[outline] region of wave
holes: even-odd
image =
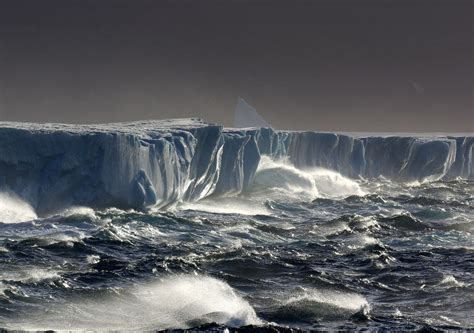
[[[250,191],[261,195],[263,191],[270,197],[277,197],[281,195],[285,198],[303,198],[307,200],[312,200],[317,197],[319,193],[316,184],[314,177],[309,173],[296,168],[288,162],[284,160],[274,160],[267,156],[262,156]]]
[[[36,219],[37,215],[31,205],[21,199],[13,193],[7,192],[0,192],[0,222],[7,223],[15,223],[29,221]]]
[[[78,218],[85,217],[92,220],[96,219],[97,217],[95,213],[94,209],[93,209],[89,207],[77,206],[73,206],[62,210],[58,214],[54,215],[53,214],[53,218],[55,216],[62,218],[67,218],[76,217]]]
[[[39,267],[28,266],[18,270],[13,269],[6,271],[0,272],[0,280],[6,281],[10,281],[28,283],[35,283],[40,282],[46,280],[50,280],[48,281],[59,279],[60,277],[59,271],[51,270],[52,269],[47,270]]]
[[[443,275],[443,277],[441,281],[440,281],[438,285],[452,287],[464,287],[469,285],[465,283],[457,280],[453,275],[447,274],[449,275]]]
[[[284,194],[285,201],[289,198],[301,198],[305,201],[310,201],[319,197],[328,198],[341,198],[353,195],[365,195],[357,182],[341,175],[340,173],[322,168],[315,168],[299,169],[292,165],[290,161],[286,159],[275,160],[267,156],[262,156],[251,189],[252,192],[266,192],[269,198],[276,194]]]
[[[425,230],[430,229],[430,226],[418,219],[413,216],[408,212],[404,212],[404,213],[391,216],[385,217],[380,218],[380,222],[390,225],[397,229],[411,231],[421,231]]]
[[[315,180],[317,187],[321,197],[330,198],[343,198],[349,196],[362,196],[366,194],[361,188],[359,184],[355,181],[341,175],[340,173],[326,169],[316,168],[309,171],[309,172]]]
[[[75,331],[92,330],[96,331],[125,330],[155,330],[171,328],[189,328],[213,322],[233,327],[262,323],[249,303],[240,296],[225,282],[205,276],[178,275],[180,276],[170,276],[158,281],[120,291],[112,291],[103,296],[95,293],[71,301],[61,306],[57,305],[34,314],[29,318],[25,318],[25,322],[13,324],[9,329],[60,330]]]
[[[195,210],[214,213],[225,214],[258,215],[269,215],[273,212],[265,204],[266,200],[308,202],[320,197],[337,199],[353,195],[359,196],[364,194],[357,182],[349,179],[334,171],[318,168],[303,170],[297,169],[286,159],[275,160],[268,156],[262,156],[254,177],[248,189],[239,194],[227,194],[215,195],[195,201],[191,200],[183,201],[177,206],[171,206],[167,209],[174,209]],[[12,223],[27,221],[38,218],[32,206],[15,195],[8,193],[0,193],[0,221]],[[52,221],[65,219],[70,220],[86,218],[92,221],[97,220],[96,212],[91,207],[77,206],[70,206],[60,210],[56,213],[48,215],[45,219]]]
[[[359,294],[334,290],[323,290],[312,288],[302,288],[291,296],[284,292],[286,299],[281,301],[282,303],[278,311],[278,315],[287,319],[295,319],[299,321],[336,320],[344,320],[358,314],[367,314],[370,310],[370,306],[366,298]]]
[[[272,215],[272,207],[265,204],[268,200],[287,202],[308,202],[320,197],[338,199],[353,195],[364,195],[363,191],[356,182],[345,177],[336,172],[319,168],[304,170],[297,169],[286,159],[273,159],[268,156],[262,156],[252,183],[247,190],[237,195],[212,196],[195,202],[184,202],[178,205],[177,209],[192,210],[222,214],[263,215]]]
[[[240,195],[242,196],[230,197],[214,197],[194,202],[187,202],[181,203],[177,208],[181,210],[190,210],[206,212],[218,214],[229,214],[252,215],[270,215],[271,211],[261,203],[263,202],[253,200],[250,196]]]

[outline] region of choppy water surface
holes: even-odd
[[[384,180],[350,181],[329,171],[300,172],[281,165],[274,165],[258,172],[252,191],[240,197],[207,199],[193,204],[184,204],[167,211],[136,212],[111,209],[97,211],[87,208],[72,208],[52,217],[36,218],[31,208],[8,195],[2,197],[2,219],[5,223],[0,224],[0,326],[9,329],[41,330],[45,329],[152,330],[198,327],[213,322],[229,327],[252,325],[312,329],[344,329],[379,328],[413,330],[424,328],[474,328],[474,197],[474,183],[463,180],[416,185],[396,184]]]

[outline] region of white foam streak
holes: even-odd
[[[34,283],[39,282],[45,280],[55,280],[60,278],[59,272],[52,270],[47,270],[42,268],[36,267],[30,266],[32,267],[26,267],[20,270],[12,270],[0,272],[0,280],[14,281],[30,283]]]
[[[326,304],[342,310],[346,310],[350,312],[355,313],[369,307],[369,304],[366,299],[362,296],[358,294],[352,293],[346,293],[335,291],[321,290],[315,289],[309,288],[299,294],[289,298],[285,303],[286,305],[299,302],[312,302]]]
[[[323,320],[335,320],[348,319],[356,313],[368,313],[370,310],[370,306],[366,298],[361,295],[356,293],[322,289],[300,287],[296,290],[283,292],[277,296],[279,304],[279,312],[286,316],[300,320],[316,321]]]
[[[74,206],[65,209],[58,214],[62,217],[67,217],[78,216],[87,217],[91,219],[95,219],[97,218],[95,213],[93,209],[89,207],[78,206]]]
[[[179,207],[179,209],[200,211],[221,214],[229,214],[252,215],[268,215],[271,213],[262,203],[254,201],[247,197],[240,196],[240,197],[211,198],[202,200],[198,202],[186,203],[182,203]]]

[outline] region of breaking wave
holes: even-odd
[[[7,223],[15,223],[28,221],[36,219],[37,215],[31,205],[24,201],[13,193],[5,192],[0,192],[0,222]]]
[[[222,214],[263,215],[269,215],[273,212],[264,204],[267,200],[308,202],[320,197],[338,199],[353,195],[363,195],[364,193],[358,184],[334,171],[317,168],[305,170],[296,169],[288,160],[274,160],[267,156],[262,156],[251,187],[240,195],[226,196],[214,196],[194,202],[187,202],[179,204],[179,209],[194,210]]]
[[[280,316],[290,319],[296,319],[301,321],[328,320],[340,320],[342,317],[347,319],[357,314],[367,314],[370,310],[370,306],[367,300],[361,295],[354,293],[343,292],[334,290],[321,290],[313,288],[302,288],[294,294],[288,295],[284,294],[285,298],[282,302],[282,304],[278,311]]]
[[[352,195],[363,195],[364,193],[358,184],[354,181],[349,179],[334,171],[320,168],[311,168],[303,170],[295,167],[287,160],[274,160],[267,156],[263,155],[257,170],[251,191],[256,192],[266,192],[270,196],[275,195],[282,195],[287,201],[288,197],[297,198],[307,201],[316,199],[317,197],[334,198],[340,198]]]
[[[251,305],[241,297],[225,282],[210,277],[202,276],[180,275],[165,278],[160,281],[122,290],[111,291],[102,295],[92,294],[74,300],[61,307],[48,309],[47,313],[37,313],[26,319],[27,323],[18,323],[9,328],[20,329],[28,329],[81,330],[151,330],[171,328],[186,328],[198,326],[205,323],[214,322],[233,327],[261,323]]]
[[[267,156],[263,156],[259,164],[253,183],[251,191],[259,193],[260,192],[266,192],[270,196],[277,196],[281,195],[286,197],[295,198],[302,197],[311,200],[317,197],[319,193],[316,184],[314,177],[309,173],[298,169],[284,160],[278,161],[273,160]]]

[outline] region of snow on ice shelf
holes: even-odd
[[[228,129],[196,119],[178,119],[93,125],[40,124],[5,122],[0,123],[0,191],[19,197],[33,207],[38,215],[51,213],[68,206],[115,207],[140,209],[150,206],[165,207],[181,201],[194,201],[213,195],[234,195],[243,192],[251,185],[262,155],[276,159],[285,158],[297,168],[326,168],[352,178],[364,177],[369,178],[382,176],[395,181],[410,182],[457,178],[474,179],[473,163],[474,139],[472,135],[440,135],[432,136],[349,134],[285,131],[278,131],[267,128]]]

